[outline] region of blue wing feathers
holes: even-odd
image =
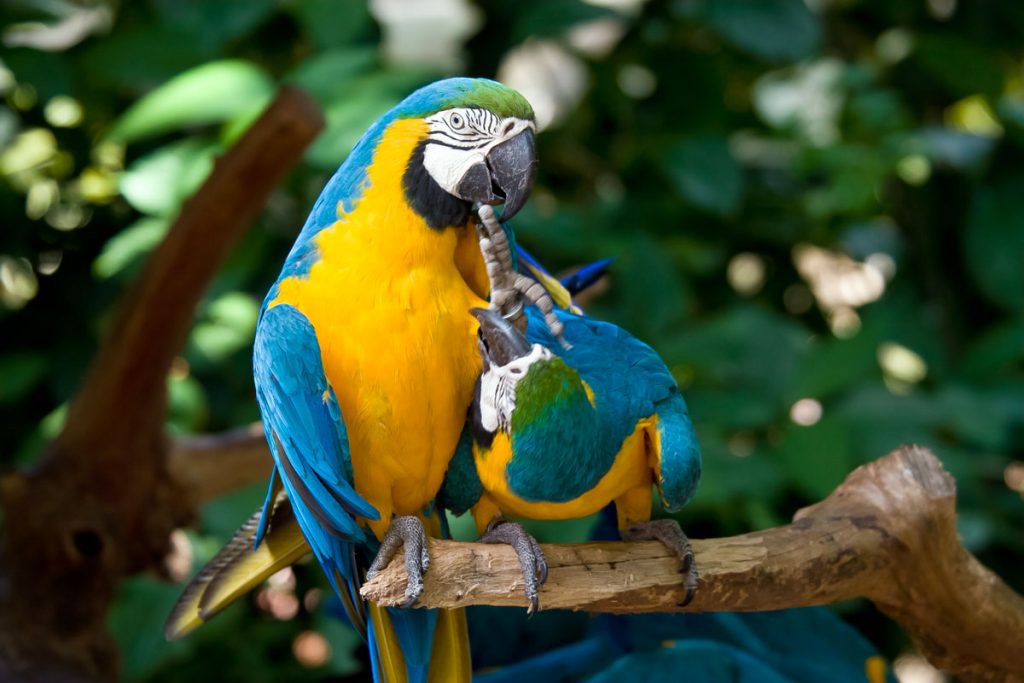
[[[288,493],[304,532],[325,569],[349,567],[348,552],[334,541],[364,541],[364,535],[354,516],[378,519],[377,511],[353,489],[346,431],[335,396],[325,377],[318,343],[312,325],[298,309],[283,303],[265,311],[258,327],[254,351],[254,370],[258,400],[270,449],[277,465],[277,473]]]
[[[657,406],[658,421],[657,425],[660,447],[657,454],[661,476],[659,487],[663,505],[667,511],[674,512],[683,506],[695,493],[701,474],[701,454],[694,430],[681,394],[677,390]]]
[[[560,310],[555,313],[564,325],[564,336],[572,348],[564,349],[552,336],[539,310],[531,306],[527,309],[528,323],[527,337],[531,343],[540,343],[564,358],[567,364],[576,369],[594,392],[604,438],[609,443],[620,444],[635,431],[638,421],[657,416],[658,448],[656,455],[661,475],[659,485],[665,507],[671,511],[679,508],[692,497],[701,474],[700,449],[683,398],[669,369],[653,349],[618,326]]]

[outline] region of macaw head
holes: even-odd
[[[590,395],[578,372],[542,344],[530,344],[517,328],[499,314],[490,310],[475,308],[470,311],[479,321],[478,345],[483,361],[483,368],[472,410],[471,418],[476,440],[486,447],[497,431],[508,434],[521,433],[530,427],[553,420],[561,422],[558,414],[565,410],[591,410]]]
[[[474,204],[503,204],[502,220],[508,220],[523,207],[532,188],[537,162],[534,136],[536,128],[533,111],[528,101],[513,89],[488,79],[452,78],[433,83],[411,94],[391,112],[395,119],[421,118],[426,124],[426,133],[409,159],[403,180],[405,195],[411,206],[433,227],[463,224]]]

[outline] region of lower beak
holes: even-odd
[[[506,365],[516,359],[531,354],[532,346],[526,339],[510,322],[494,311],[488,309],[474,308],[470,311],[480,322],[479,334],[485,354],[490,364],[499,367]]]
[[[537,160],[533,130],[526,129],[515,136],[493,147],[488,153],[484,163],[478,163],[469,168],[458,184],[456,194],[467,201],[491,204],[504,204],[501,220],[508,220],[518,212],[526,202],[532,188],[536,172]]]

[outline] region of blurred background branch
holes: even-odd
[[[192,520],[196,512],[182,483],[167,474],[166,376],[192,324],[195,307],[218,266],[322,127],[321,112],[303,91],[286,87],[215,165],[208,178],[184,207],[125,295],[85,379],[71,403],[64,425],[35,468],[6,475],[0,482],[4,511],[0,571],[0,679],[53,681],[114,678],[118,669],[118,653],[104,622],[121,579],[146,570],[163,570],[174,530]],[[241,464],[236,457],[220,466]],[[210,472],[203,464],[196,472]]]
[[[179,436],[173,440],[168,459],[169,472],[181,489],[197,507],[254,483],[266,481],[273,465],[261,424],[255,423],[249,426],[214,435]]]

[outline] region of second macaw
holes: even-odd
[[[566,344],[552,336],[538,308],[528,305],[526,336],[503,318],[490,310],[474,309],[480,321],[479,340],[484,366],[471,410],[472,450],[462,449],[452,462],[440,500],[456,514],[471,508],[479,531],[487,530],[490,543],[502,539],[515,547],[523,565],[525,588],[533,610],[537,605],[537,592],[547,573],[540,547],[518,524],[505,521],[505,516],[553,520],[583,517],[614,503],[621,535],[626,540],[657,539],[677,552],[685,575],[686,605],[696,588],[697,574],[689,541],[674,519],[652,520],[652,487],[657,487],[664,509],[675,512],[693,496],[701,473],[700,449],[683,398],[669,370],[654,350],[617,326],[563,310],[556,310]]]

